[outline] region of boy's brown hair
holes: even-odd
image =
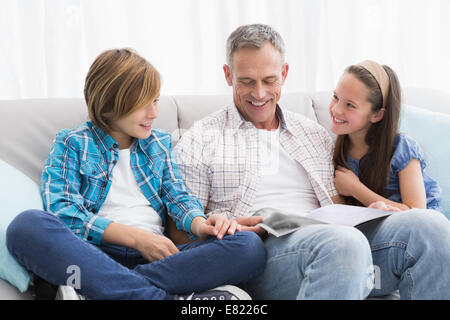
[[[104,131],[108,133],[114,129],[114,122],[140,108],[158,97],[161,85],[160,73],[146,60],[139,55],[132,49],[125,48],[121,49],[108,50],[102,53],[95,59],[88,72],[85,83],[84,94],[90,120]]]

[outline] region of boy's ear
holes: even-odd
[[[372,115],[370,120],[372,123],[376,123],[382,120],[385,114],[386,109],[384,108],[382,108],[373,114]]]

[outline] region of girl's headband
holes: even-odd
[[[373,61],[369,60],[366,60],[357,65],[360,66],[367,70],[376,80],[381,90],[383,101],[383,106],[381,107],[385,108],[390,84],[389,77],[384,68],[377,63]]]

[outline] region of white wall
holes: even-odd
[[[223,78],[222,66],[225,61],[225,40],[238,25],[250,23],[268,23],[280,32],[286,42],[287,58],[291,67],[284,91],[315,91],[332,89],[345,66],[370,58],[395,69],[403,85],[409,87],[425,87],[449,91],[450,47],[448,36],[450,29],[450,0],[204,0],[1,0],[0,23],[0,99],[59,97],[81,97],[84,79],[90,64],[101,51],[116,47],[132,47],[156,66],[164,77],[162,94],[213,94],[230,92]]]

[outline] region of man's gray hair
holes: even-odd
[[[228,66],[231,67],[231,60],[233,53],[242,48],[247,48],[260,49],[269,41],[281,54],[282,60],[282,64],[284,64],[285,58],[285,44],[280,34],[268,25],[262,24],[252,24],[250,25],[245,25],[241,26],[231,33],[227,40],[226,57]]]

